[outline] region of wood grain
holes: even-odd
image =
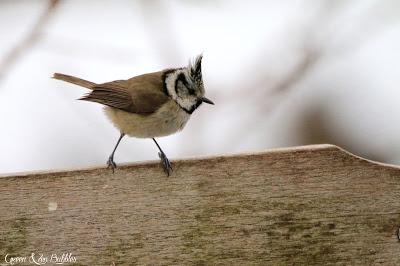
[[[0,263],[4,263],[4,255],[28,256],[32,253],[72,253],[77,259],[76,265],[126,265],[145,264],[212,265],[217,264],[252,265],[310,265],[314,264],[337,265],[370,265],[375,264],[400,265],[400,244],[396,234],[400,223],[400,168],[371,162],[352,155],[335,146],[327,145],[318,145],[271,151],[263,153],[173,161],[174,172],[168,179],[157,162],[121,166],[114,175],[104,168],[71,171],[4,176],[0,178]]]

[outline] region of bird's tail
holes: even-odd
[[[53,77],[52,78],[65,81],[73,84],[91,89],[97,84],[83,79],[72,76],[59,73],[54,73]]]

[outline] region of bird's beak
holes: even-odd
[[[201,101],[209,104],[214,105],[214,103],[212,101],[205,97],[203,97],[202,96]]]

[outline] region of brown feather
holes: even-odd
[[[59,73],[54,73],[52,78],[65,81],[73,84],[91,89],[93,86],[97,85],[97,84],[83,79],[72,76]]]
[[[163,87],[162,72],[155,72],[134,77],[128,80],[118,80],[106,83],[96,85],[92,87],[93,91],[79,99],[82,100],[95,102],[132,113],[143,114],[147,114],[154,113],[162,105],[170,99],[163,91]]]

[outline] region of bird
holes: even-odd
[[[54,72],[53,78],[74,84],[89,89],[88,93],[83,95],[79,100],[98,103],[103,105],[105,114],[113,124],[121,133],[107,161],[107,168],[111,168],[113,174],[118,165],[114,161],[114,155],[122,139],[126,135],[131,137],[152,139],[159,150],[158,155],[165,173],[169,176],[172,170],[172,164],[157,142],[155,138],[171,135],[183,129],[193,113],[203,103],[214,105],[213,101],[205,97],[205,92],[202,74],[202,53],[189,62],[187,66],[178,68],[168,68],[157,72],[147,73],[129,78],[99,84],[73,76]]]

